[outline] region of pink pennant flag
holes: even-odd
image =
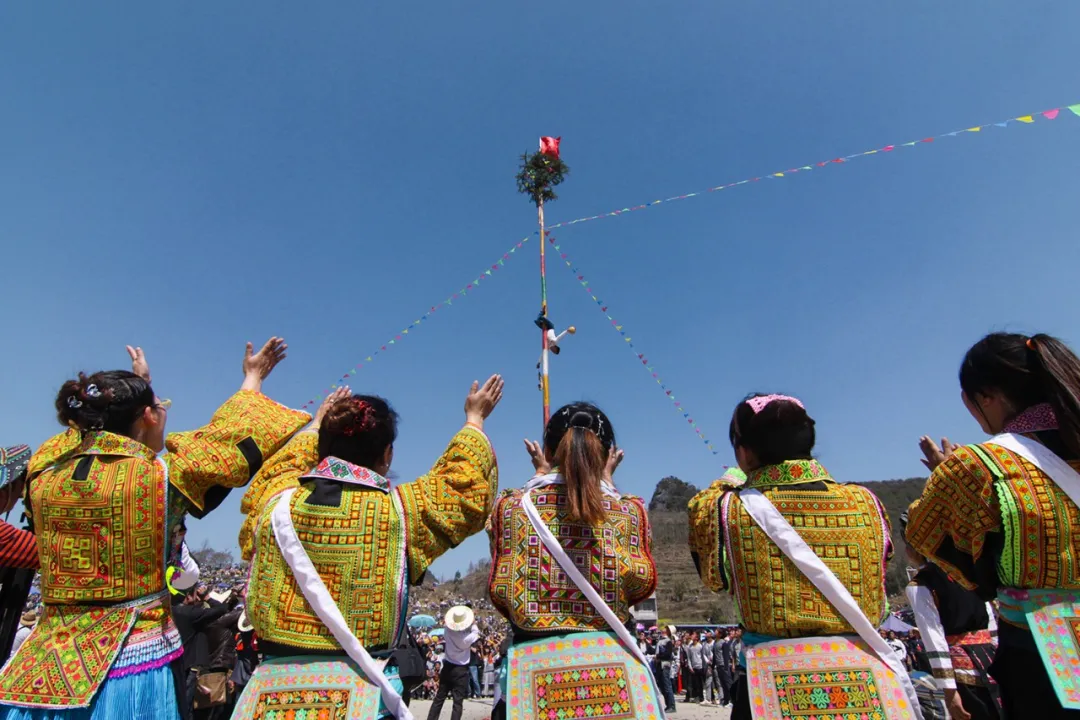
[[[1060,109],[1052,109],[1054,110],[1049,110],[1042,113],[1045,118],[1049,120],[1053,120],[1057,118],[1059,113]]]
[[[895,145],[890,145],[883,148],[882,149],[883,152],[889,152],[895,149]]]

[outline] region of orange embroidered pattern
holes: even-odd
[[[522,490],[506,492],[497,502],[489,529],[493,558],[489,587],[493,603],[516,626],[525,630],[558,630],[607,629],[607,624],[550,555],[536,534],[521,505]],[[657,574],[651,551],[651,531],[642,499],[623,495],[621,502],[604,496],[606,519],[598,528],[570,521],[565,510],[567,498],[565,485],[552,485],[532,493],[533,500],[542,518],[580,570],[620,618],[628,619],[630,606],[650,596],[655,589]]]

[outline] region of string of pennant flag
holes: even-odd
[[[635,355],[637,359],[663,391],[665,395],[713,455],[719,453],[703,432],[684,403],[675,396],[672,390],[660,375],[655,366],[634,344],[624,325],[611,316],[608,306],[594,290],[592,284],[572,262],[553,236],[548,236],[548,240],[575,277],[578,282],[608,320],[615,331],[619,333],[625,343]]]
[[[642,210],[661,204],[688,199],[764,180],[773,180],[847,163],[858,158],[889,153],[906,148],[911,148],[948,138],[978,133],[991,128],[1006,128],[1013,124],[1029,125],[1036,123],[1037,119],[1056,120],[1065,109],[1080,118],[1080,103],[1078,103],[1026,115],[1015,117],[1002,121],[975,126],[927,137],[919,140],[887,145],[861,152],[777,171],[709,188],[699,191],[657,200],[596,215],[565,221],[547,226],[548,231],[591,221],[618,216],[628,213]]]
[[[586,217],[561,222],[545,227],[551,230],[639,211],[661,204],[683,200],[762,181],[780,179],[815,170],[844,164],[859,158],[883,154],[933,143],[947,138],[979,134],[993,128],[1007,128],[1015,124],[1029,125],[1056,120],[1065,110],[1080,119],[1080,102],[991,123],[987,123],[907,142],[887,145],[865,151],[752,177],[705,189]],[[483,280],[489,279],[531,238],[539,235],[539,231],[535,231],[513,246],[495,263],[462,288],[438,304],[432,306],[418,319],[411,323],[350,369],[337,381],[319,395],[306,402],[302,407],[313,407],[335,389],[346,382],[367,364],[374,362],[376,358],[401,342],[441,308],[452,306],[454,301],[464,297],[477,288]],[[713,453],[718,453],[701,431],[681,401],[677,400],[644,356],[635,350],[636,355],[698,435]],[[598,305],[633,350],[633,344],[622,326],[611,318],[602,302],[598,301]],[[596,300],[586,280],[579,278],[591,297]],[[576,276],[580,275],[562,253],[562,257]]]
[[[494,263],[462,288],[445,299],[441,303],[431,306],[422,316],[405,327],[370,354],[347,371],[333,384],[316,397],[309,400],[300,407],[306,409],[314,407],[338,387],[344,384],[367,364],[374,362],[377,358],[404,340],[441,308],[453,306],[454,301],[464,297],[479,287],[482,281],[489,279],[532,237],[528,235],[507,251]]]

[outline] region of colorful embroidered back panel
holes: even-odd
[[[836,484],[816,461],[796,461],[766,468],[751,474],[745,486],[760,488],[783,516],[846,587],[872,622],[883,617],[886,607],[883,565],[892,552],[888,525],[877,500],[869,490],[853,485]],[[850,633],[854,632],[814,585],[808,580],[755,523],[743,507],[736,491],[724,495],[721,505],[730,572],[743,623],[747,631],[778,637],[793,637]],[[806,481],[816,482],[807,488]]]
[[[406,556],[404,522],[396,494],[369,490],[343,490],[338,506],[312,505],[304,501],[311,495],[310,485],[298,489],[291,500],[293,524],[304,548],[356,637],[371,651],[391,646],[406,609]],[[314,650],[331,650],[341,648],[307,602],[277,546],[268,516],[276,503],[271,503],[262,513],[256,537],[256,550],[248,590],[248,615],[261,638],[293,647]]]
[[[490,591],[492,601],[516,627],[526,630],[566,630],[607,628],[607,624],[550,555],[536,534],[521,505],[521,489],[506,492],[496,503],[489,530],[493,551]],[[629,607],[652,594],[656,585],[656,568],[651,555],[651,532],[641,499],[625,496],[619,501],[604,497],[606,520],[598,528],[570,521],[566,511],[566,489],[564,485],[551,485],[532,492],[532,499],[544,521],[582,573],[599,592],[605,601],[620,618],[629,618]]]
[[[156,593],[164,587],[165,519],[167,489],[164,472],[151,450],[142,444],[118,435],[103,432],[87,434],[76,455],[62,464],[37,476],[30,485],[31,503],[41,559],[41,585],[43,602],[58,604],[121,602]]]
[[[1044,590],[1028,592],[1011,591],[1010,601],[1024,613],[1051,682],[1063,707],[1067,709],[1080,710],[1080,592]]]
[[[81,607],[46,605],[38,624],[0,675],[0,704],[39,708],[76,708],[89,706],[135,625],[138,610],[130,607]]]
[[[751,710],[755,720],[780,720],[790,718],[822,720],[910,720],[915,717],[906,695],[895,674],[860,642],[843,637],[814,637],[765,643],[746,647],[747,677]]]
[[[661,717],[659,699],[649,671],[608,632],[583,632],[557,636],[511,646],[508,657],[509,667],[506,698],[507,720],[567,720],[579,718],[594,720],[657,720]]]
[[[369,683],[347,662],[336,660],[314,661],[310,658],[286,658],[266,661],[259,666],[245,687],[232,715],[233,720],[373,720],[380,716],[381,695],[377,686]]]

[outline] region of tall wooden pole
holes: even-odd
[[[543,399],[543,421],[545,430],[550,419],[550,392],[549,369],[549,352],[548,333],[546,328],[542,328],[541,385]],[[548,313],[546,275],[546,242],[543,201],[538,201],[538,218],[540,234],[540,268],[541,290],[541,315],[547,319]]]

